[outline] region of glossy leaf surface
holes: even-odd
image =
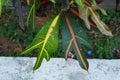
[[[67,28],[69,27],[68,26],[65,20],[64,15],[63,16],[61,20],[62,25],[61,23],[62,27],[62,44],[64,52],[66,52],[66,59],[68,55],[67,54],[73,50],[74,50],[80,65],[80,66],[86,70],[88,70],[88,63],[86,59],[85,59],[83,55],[80,51],[80,48],[83,46],[81,45],[85,45],[91,47],[89,43],[87,41],[88,38],[85,32],[85,28],[82,26],[80,26],[79,21],[80,20],[76,21],[78,20],[74,17],[76,16],[73,16],[69,15],[69,20],[70,24],[72,27],[72,29]],[[71,30],[72,30],[72,34],[71,31]]]
[[[37,58],[37,60],[33,69],[34,70],[38,69],[42,62],[42,61],[44,58],[48,61],[50,58],[51,52],[52,54],[55,50],[56,51],[58,44],[58,25],[59,27],[58,20],[60,15],[58,15],[53,19],[49,20],[38,33],[35,38],[31,44],[26,50],[21,53],[21,54],[25,54],[36,48],[40,49],[39,50],[39,54]]]
[[[66,22],[68,26],[69,30],[71,34],[74,45],[74,48],[73,48],[75,52],[80,65],[83,69],[88,70],[88,63],[86,59],[86,57],[85,59],[81,53],[80,49],[77,42],[76,37],[75,35],[72,27],[68,17],[69,16],[65,15]],[[67,54],[67,53],[66,52],[66,54]]]

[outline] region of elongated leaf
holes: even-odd
[[[32,27],[34,31],[35,29],[35,20],[36,22],[35,17],[35,13],[36,15],[35,10],[36,6],[34,6],[33,10],[32,11]],[[35,5],[35,1],[34,4]]]
[[[0,16],[2,12],[2,0],[0,0]]]
[[[88,70],[88,65],[87,61],[82,55],[79,48],[78,44],[76,40],[76,38],[71,25],[69,20],[67,16],[65,14],[66,22],[67,24],[71,34],[74,44],[75,48],[74,47],[74,51],[76,51],[76,55],[78,60],[80,64],[83,69]]]
[[[35,14],[36,10],[37,9],[38,9],[40,5],[40,0],[31,0],[29,5],[27,7],[28,13],[26,23],[27,27],[29,24],[29,22],[32,26],[33,30],[35,29],[35,20],[36,22],[35,17],[36,12]]]
[[[89,40],[89,36],[87,34],[87,30],[84,26],[86,25],[83,24],[83,20],[82,22],[78,17],[77,19],[74,15],[70,14],[68,15],[69,19],[70,22],[73,27],[73,30],[75,34],[76,39],[77,37],[77,42],[78,42],[80,47],[82,47],[81,44],[82,44],[90,48],[92,48],[91,43],[90,45],[91,42]]]
[[[104,9],[101,7],[97,5],[97,7],[102,13],[103,14],[107,16],[107,14],[105,10],[106,9]]]
[[[60,16],[60,15],[57,15],[50,26],[50,28],[48,30],[47,34],[46,35],[45,39],[44,39],[44,42],[42,46],[41,50],[38,56],[36,63],[35,63],[34,70],[36,70],[40,66],[41,62],[40,62],[41,55],[43,54],[43,52],[46,52],[46,54],[48,54],[48,51],[50,53],[54,52],[57,49],[57,46],[58,46],[58,28],[57,27],[55,27]],[[46,59],[46,60],[49,60],[49,59]],[[56,28],[55,30],[54,28]],[[51,49],[51,48],[53,48]],[[53,32],[54,31],[54,32]],[[50,48],[50,49],[49,49]],[[46,51],[47,51],[47,52]]]
[[[89,9],[91,13],[91,17],[93,21],[94,21],[101,33],[102,33],[109,36],[113,36],[110,30],[106,24],[101,21],[99,15],[93,10],[89,7]]]
[[[16,7],[17,14],[19,18],[19,24],[21,29],[24,30],[25,30],[24,21],[22,9],[20,0],[18,0],[15,5]]]
[[[75,10],[71,8],[69,10],[75,15],[79,17],[82,16],[80,14],[84,14],[80,12],[81,10],[80,11],[79,9],[79,13]],[[89,22],[89,23],[88,25],[88,21],[87,23],[88,27],[89,30],[89,25],[90,24],[92,27],[97,28],[97,26],[91,22]],[[78,8],[79,8],[79,7],[78,6]],[[89,14],[87,16],[90,14],[86,13]]]
[[[73,48],[75,52],[75,54],[79,62],[79,65],[84,69],[87,71],[88,71],[89,67],[88,61],[87,60],[84,56],[84,54],[80,53],[80,50],[77,50],[76,46],[74,45],[73,44]],[[81,58],[82,56],[82,60]]]
[[[60,20],[60,21],[62,28],[62,47],[64,52],[66,52],[67,48],[69,43],[72,38],[68,28],[65,20],[65,16],[63,14]],[[72,49],[69,49],[70,52]]]
[[[93,48],[92,47],[89,41],[87,40],[89,40],[89,36],[87,36],[86,32],[87,34],[87,30],[84,26],[83,22],[80,22],[82,21],[77,18],[75,18],[75,16],[71,14],[68,14],[68,16],[72,26],[75,26],[73,28],[75,35],[76,38],[80,48],[81,46],[82,48],[81,44],[88,46],[89,48]],[[66,27],[67,25],[63,14],[61,18],[61,24],[62,22],[61,26],[62,24],[62,46],[65,53],[67,49],[69,43],[72,38],[70,33],[68,27]],[[70,48],[70,51],[72,51],[72,48]]]
[[[56,3],[56,1],[54,0],[50,0],[51,2]]]
[[[66,52],[66,59],[68,55],[68,52],[72,51],[73,49],[74,51],[76,50],[76,48],[75,44],[77,43],[77,49],[79,51],[75,52],[76,55],[76,57],[78,55],[78,57],[77,58],[79,62],[79,63],[81,66],[83,68],[87,70],[85,67],[85,66],[84,67],[80,58],[80,57],[81,56],[77,54],[81,54],[80,53],[80,50],[79,49],[83,46],[80,44],[87,45],[85,46],[91,45],[86,41],[86,37],[88,41],[88,38],[85,32],[86,32],[86,30],[81,23],[83,22],[78,22],[80,21],[76,19],[74,15],[70,14],[68,14],[69,18],[69,22],[70,20],[72,27],[73,25],[74,36],[75,40],[76,39],[74,44],[73,38],[73,37],[72,37],[67,24],[65,20],[65,16],[64,18],[65,15],[63,14],[61,19],[62,33],[62,44],[64,52]],[[87,62],[87,61],[84,62],[87,63],[86,65],[87,65],[88,68],[88,63]],[[77,36],[81,37],[79,38],[75,36]],[[87,60],[84,58],[83,58],[83,60]]]
[[[25,54],[36,48],[40,49],[39,50],[39,54],[37,58],[37,60],[33,69],[34,70],[38,69],[40,66],[42,62],[42,61],[44,58],[48,61],[50,58],[51,53],[52,53],[57,49],[58,43],[58,25],[60,24],[57,23],[59,18],[60,14],[58,15],[53,19],[49,20],[38,33],[33,41],[27,49],[20,54]]]
[[[96,5],[97,5],[96,0],[92,0],[93,4]]]
[[[106,15],[107,17],[107,14],[105,10],[106,9],[104,9],[98,5],[94,5],[93,4],[92,9],[96,10],[100,10],[102,14]]]
[[[79,16],[84,22],[87,28],[90,29],[90,27],[89,16],[90,14],[88,8],[89,7],[83,7],[85,8],[78,7],[79,12]]]
[[[28,9],[29,11],[26,23],[27,25],[27,27],[30,19],[30,16],[32,20],[32,26],[34,30],[35,24],[35,2],[36,4],[35,0],[31,2],[33,2],[33,4],[30,4]],[[32,15],[32,18],[31,16]]]
[[[79,6],[83,7],[84,5],[84,0],[75,0],[75,1]]]

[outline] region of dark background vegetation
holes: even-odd
[[[9,9],[3,8],[2,16],[0,16],[0,56],[21,56],[20,53],[20,52],[28,46],[31,42],[32,41],[36,34],[45,22],[55,14],[55,11],[51,9],[52,5],[50,4],[46,5],[37,10],[36,17],[36,26],[35,30],[32,30],[30,26],[26,27],[26,31],[22,31],[18,26],[19,26],[18,21],[18,17],[16,15],[15,9]],[[86,47],[83,48],[82,51],[86,56],[86,57],[91,58],[105,58],[109,59],[116,58],[120,58],[120,16],[120,10],[116,11],[113,9],[108,9],[110,8],[106,9],[108,16],[104,16],[100,13],[101,18],[110,28],[111,29],[114,36],[115,37],[107,37],[101,34],[102,33],[97,33],[94,31],[88,31],[88,33],[91,39],[93,48],[94,49],[90,50]],[[59,41],[59,45],[58,50],[51,56],[54,57],[64,57],[65,54],[64,54],[62,50],[61,39]],[[25,56],[37,56],[37,50],[34,51],[27,55]],[[61,31],[59,31],[59,35],[61,35]],[[90,55],[89,53],[88,55],[88,51],[91,51]]]

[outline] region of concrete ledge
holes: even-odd
[[[15,57],[0,57],[0,80],[120,80],[120,60],[106,60],[92,59],[88,59],[89,63],[89,72],[87,72],[80,68],[78,63],[77,61],[72,59],[68,59],[68,61],[63,60],[65,59],[59,58],[50,58],[52,59],[48,62],[44,61],[42,64],[42,65],[37,71],[33,72],[32,70],[33,64],[34,66],[35,60],[37,58]]]

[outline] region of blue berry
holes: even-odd
[[[90,55],[92,54],[92,51],[91,50],[87,50],[87,55],[91,56]]]

